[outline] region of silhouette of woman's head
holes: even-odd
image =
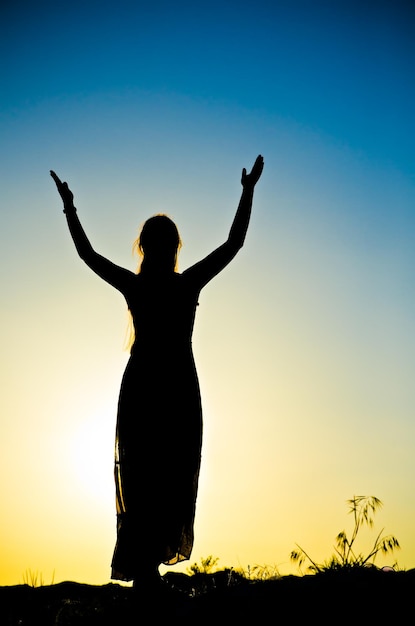
[[[167,215],[159,214],[148,219],[144,224],[140,234],[135,243],[135,247],[142,257],[140,272],[144,271],[174,271],[177,266],[177,260],[178,252],[181,246],[181,242],[178,230],[175,224]]]

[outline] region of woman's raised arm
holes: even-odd
[[[227,241],[202,260],[194,265],[183,273],[193,277],[198,281],[202,287],[217,274],[233,259],[244,243],[250,219],[255,185],[258,181],[262,173],[264,165],[263,157],[259,155],[256,160],[249,175],[244,167],[242,171],[241,183],[243,188],[240,200],[229,234]]]
[[[128,270],[116,265],[96,252],[93,248],[81,224],[73,201],[74,197],[66,182],[62,182],[55,172],[51,170],[50,173],[55,183],[64,205],[64,209],[70,233],[77,251],[80,257],[96,274],[119,290],[123,291],[127,283],[134,274]]]
[[[243,246],[250,219],[255,185],[258,181],[262,173],[264,165],[263,155],[259,155],[256,160],[249,175],[243,167],[241,181],[243,189],[237,211],[231,227],[227,243],[229,246],[235,249],[235,254]]]

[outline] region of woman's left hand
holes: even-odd
[[[73,201],[74,197],[72,192],[69,188],[67,182],[62,182],[53,170],[51,170],[50,174],[55,182],[58,191],[62,199],[64,206],[65,211],[68,209],[74,209]]]

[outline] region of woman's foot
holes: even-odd
[[[159,572],[158,567],[152,568],[143,568],[136,577],[133,582],[133,588],[137,594],[149,592],[161,590],[163,584],[163,580]]]

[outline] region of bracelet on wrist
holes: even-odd
[[[77,212],[76,207],[72,206],[70,207],[66,207],[63,209],[63,213],[68,214],[72,213],[76,213]]]

